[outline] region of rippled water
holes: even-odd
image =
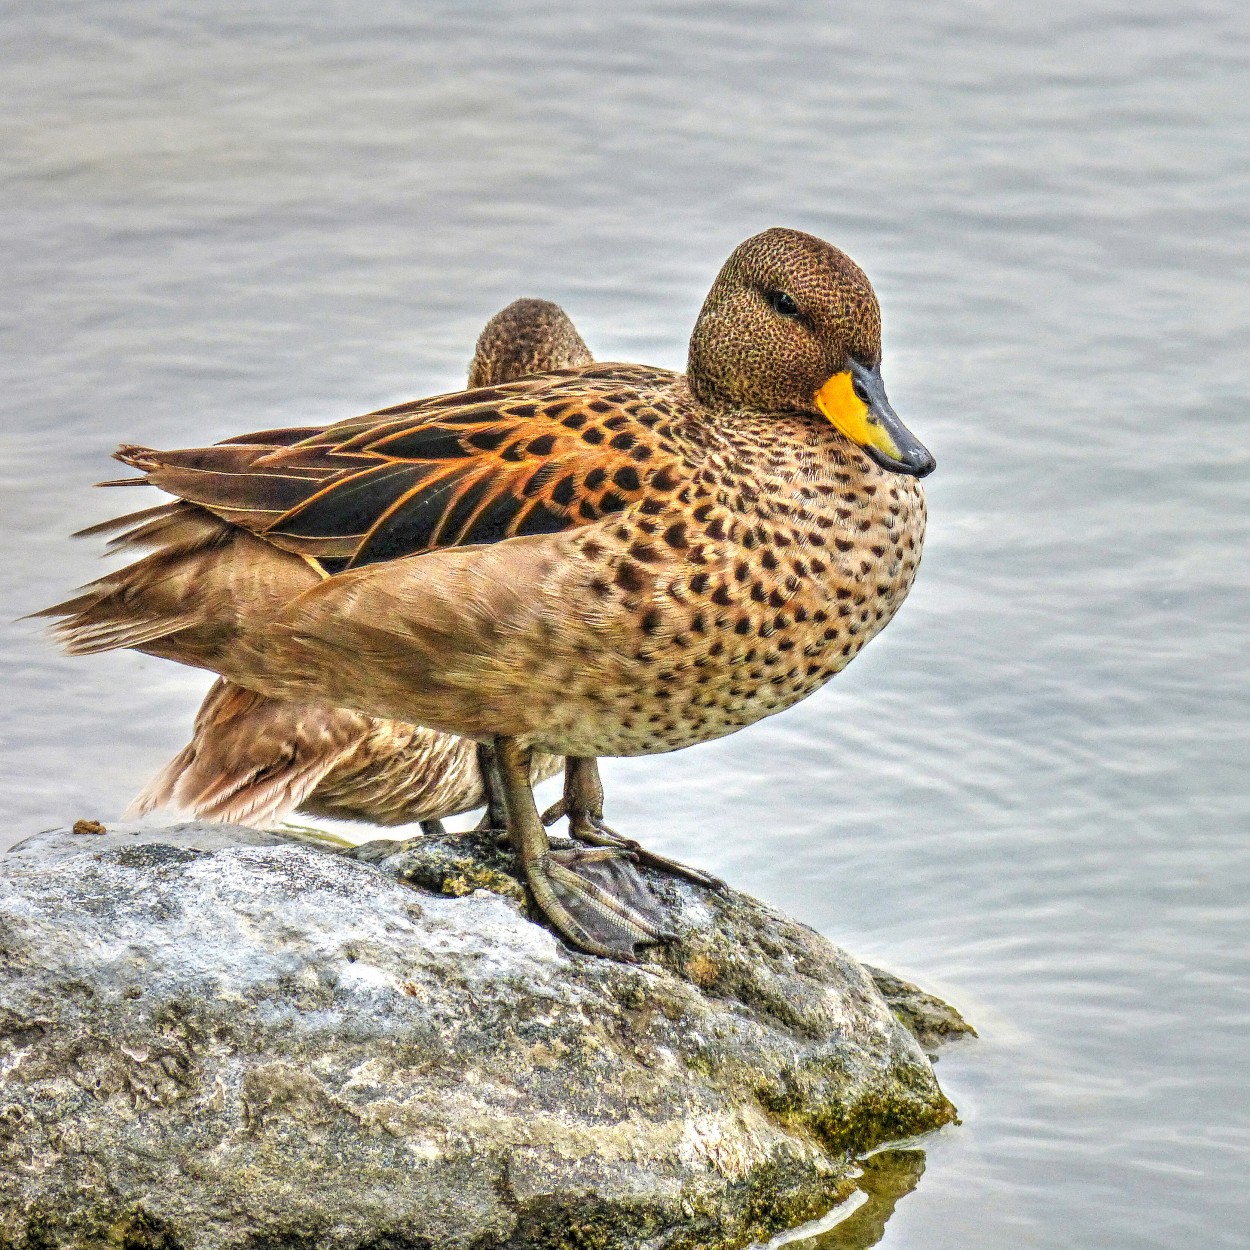
[[[693,316],[716,269],[738,239],[774,223],[806,228],[847,248],[873,276],[886,316],[886,375],[895,407],[937,454],[926,560],[912,598],[884,635],[832,686],[788,713],[726,740],[673,756],[605,764],[612,823],[783,906],[858,953],[948,995],[981,1028],[981,1041],[945,1055],[938,1070],[965,1123],[877,1165],[878,1194],[816,1245],[915,1248],[1244,1246],[1250,1154],[1247,621],[1250,617],[1250,467],[1244,412],[1250,381],[1250,10],[1232,3],[901,3],[873,6],[658,3],[587,5],[92,2],[4,9],[0,95],[3,587],[6,617],[43,606],[95,572],[97,550],[64,535],[119,508],[118,497],[88,490],[119,438],[172,446],[280,423],[315,423],[457,385],[484,317],[521,293],[561,300],[600,356],[680,367]],[[5,712],[0,728],[3,839],[82,815],[111,817],[185,735],[207,676],[130,654],[67,661],[28,624],[3,628]]]

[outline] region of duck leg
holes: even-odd
[[[481,742],[476,747],[477,762],[486,799],[485,810],[476,828],[480,831],[493,832],[505,835],[508,827],[503,795],[502,780],[497,762],[493,743]]]
[[[624,847],[584,847],[552,848],[536,808],[530,784],[530,752],[514,739],[501,737],[494,740],[494,763],[498,772],[509,837],[519,857],[536,904],[551,923],[571,944],[593,954],[635,963],[635,946],[675,939],[664,929],[661,908],[633,867],[633,855]]]
[[[724,882],[710,874],[648,851],[636,841],[622,837],[603,822],[604,791],[595,758],[569,758],[566,762],[564,796],[542,814],[543,824],[549,824],[563,816],[568,816],[570,837],[588,845],[627,851],[641,864],[678,876],[710,889],[723,890]]]

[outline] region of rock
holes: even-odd
[[[105,835],[39,834],[0,859],[0,1250],[74,1246],[199,1250],[226,1248],[695,1250],[739,1247],[820,1214],[854,1189],[855,1156],[885,1141],[933,1129],[955,1118],[923,1052],[860,964],[810,930],[740,893],[715,894],[652,874],[682,939],[644,965],[621,965],[574,952],[530,918],[511,856],[472,834],[338,849],[215,825],[161,830],[114,827]]]
[[[887,971],[864,965],[877,988],[894,1013],[930,1056],[941,1046],[960,1037],[977,1037],[976,1031],[951,1005]]]

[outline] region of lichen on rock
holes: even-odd
[[[645,964],[622,965],[574,952],[529,916],[511,855],[477,835],[373,843],[344,851],[214,825],[161,830],[118,829],[90,838],[39,834],[0,860],[0,1250],[64,1245],[181,1248],[283,1247],[502,1250],[515,1247],[729,1250],[819,1214],[853,1188],[855,1156],[883,1142],[935,1128],[954,1118],[922,1048],[884,1000],[872,973],[809,929],[752,899],[650,875],[681,937]]]

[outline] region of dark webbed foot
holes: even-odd
[[[521,861],[535,903],[553,927],[573,945],[590,953],[627,962],[637,962],[636,946],[671,940],[675,937],[665,929],[662,909],[637,871],[633,854],[622,848],[569,845],[552,849],[535,806],[529,782],[529,753],[512,739],[495,739],[493,757],[506,813],[509,838]]]
[[[703,887],[719,891],[725,888],[724,882],[712,875],[647,850],[637,842],[620,836],[603,821],[603,789],[594,758],[570,758],[566,762],[564,796],[542,814],[544,826],[566,815],[569,820],[569,837],[590,846],[612,849],[630,854],[637,862],[662,872],[681,877]]]
[[[588,816],[582,821],[570,821],[570,837],[592,846],[614,848],[629,854],[638,862],[662,872],[677,876],[709,889],[720,891],[726,888],[723,881],[711,874],[649,851],[634,840],[622,837],[600,820]]]
[[[419,821],[419,826],[423,835],[429,837],[435,837],[444,836],[447,831],[441,819],[428,819]]]
[[[664,911],[634,867],[632,857],[615,849],[575,847],[550,850],[546,872],[553,892],[577,931],[573,936],[580,946],[611,952],[613,957],[634,960],[636,945],[676,940],[676,935],[664,929]]]

